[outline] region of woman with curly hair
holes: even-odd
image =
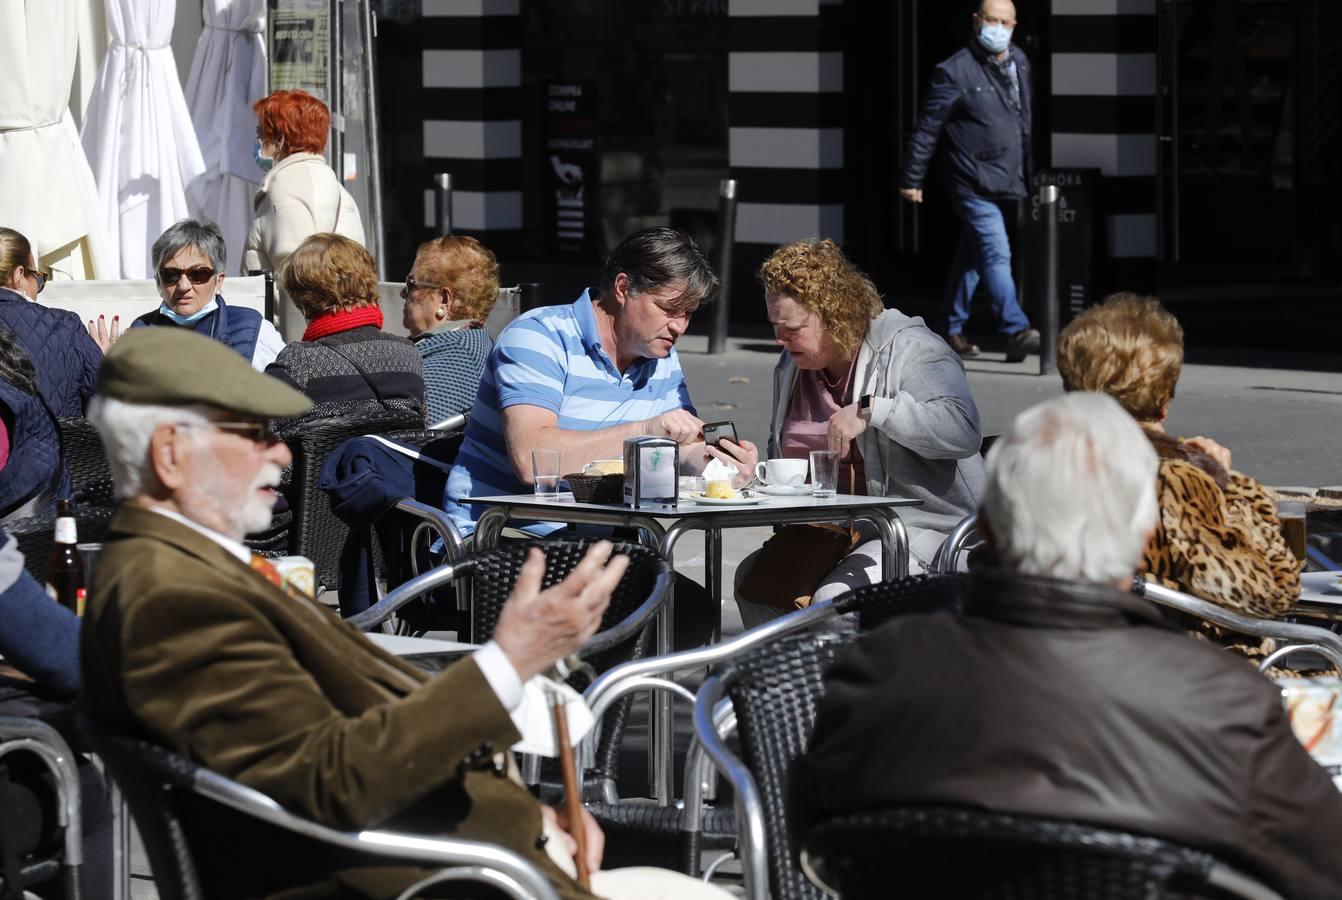
[[[1157,482],[1160,518],[1143,557],[1143,572],[1166,585],[1248,615],[1270,618],[1289,612],[1300,594],[1299,565],[1283,539],[1272,498],[1257,481],[1231,469],[1231,451],[1207,437],[1177,438],[1167,434],[1164,427],[1183,362],[1184,338],[1180,324],[1155,298],[1122,293],[1111,295],[1070,322],[1059,337],[1057,361],[1065,389],[1095,391],[1112,395],[1141,425],[1161,458]]]
[[[430,422],[436,422],[471,410],[493,343],[483,326],[495,303],[499,289],[499,265],[493,253],[473,237],[451,235],[421,243],[401,294],[404,300],[403,323],[423,358]]]
[[[783,349],[773,379],[773,414],[767,456],[806,459],[811,451],[830,449],[839,452],[839,493],[909,496],[923,502],[900,513],[910,537],[910,571],[925,571],[948,530],[976,509],[984,481],[979,416],[958,355],[920,319],[885,307],[873,283],[829,240],[807,240],[779,247],[757,272],[776,339]],[[875,534],[859,531],[855,547],[811,593],[811,603],[881,579],[880,546]],[[737,594],[747,628],[778,608],[773,599],[756,596],[743,599]],[[738,584],[751,585],[745,562],[738,570]]]

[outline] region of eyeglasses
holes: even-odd
[[[37,283],[36,293],[39,294],[44,290],[46,284],[52,277],[50,273],[40,271],[33,269],[27,269],[25,266],[25,270]]]
[[[216,272],[213,268],[205,266],[200,266],[187,269],[169,268],[162,268],[159,272],[160,284],[175,286],[184,274],[190,283],[196,285],[205,284],[216,276]]]
[[[179,427],[208,427],[218,431],[243,437],[255,443],[269,445],[279,442],[279,438],[266,422],[234,422],[211,421],[202,423],[188,422],[174,423]]]
[[[405,289],[407,294],[419,288],[440,289],[444,286],[433,284],[417,282],[412,273],[406,277],[405,284]]]

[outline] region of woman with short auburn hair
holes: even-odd
[[[1143,558],[1143,573],[1168,586],[1246,614],[1270,619],[1290,611],[1300,593],[1300,564],[1284,541],[1272,498],[1257,481],[1231,468],[1231,451],[1207,437],[1177,438],[1164,430],[1184,357],[1184,332],[1176,319],[1153,297],[1117,292],[1082,313],[1064,328],[1059,339],[1057,361],[1065,389],[1095,391],[1112,395],[1140,424],[1160,457],[1157,487],[1161,514]]]
[[[414,345],[404,338],[382,332],[383,318],[377,294],[377,279],[372,255],[350,238],[322,232],[305,239],[288,258],[278,280],[308,322],[301,341],[287,345],[266,371],[305,393],[314,403],[314,409],[300,418],[285,423],[281,431],[287,435],[314,420],[384,409],[408,409],[424,418],[425,392],[422,363]]]
[[[812,239],[780,246],[757,271],[775,337],[782,350],[773,378],[773,412],[767,456],[807,459],[813,450],[836,450],[839,454],[838,493],[899,496],[918,499],[921,504],[899,511],[909,535],[911,572],[926,571],[947,532],[976,509],[984,483],[979,416],[959,356],[919,319],[885,307],[872,281],[853,264],[833,241]],[[792,568],[784,558],[770,559],[770,554],[807,554],[805,532],[785,536],[775,551],[769,544],[738,567],[737,598],[747,627],[787,610],[785,602],[806,594],[813,603],[881,579],[881,544],[871,526],[860,527],[849,551],[817,584],[779,584],[767,574],[775,569],[791,578]]]
[[[499,293],[499,265],[493,253],[473,237],[452,235],[421,243],[401,294],[404,301],[403,322],[424,361],[430,422],[436,422],[471,410],[493,343],[484,326]]]
[[[266,174],[254,198],[255,218],[244,248],[243,274],[260,270],[280,271],[286,259],[305,238],[318,233],[337,233],[361,245],[366,241],[358,206],[323,158],[330,127],[330,112],[322,101],[301,90],[276,91],[253,105],[258,120],[255,153],[257,163]],[[282,329],[288,340],[296,336],[297,327],[281,306]]]

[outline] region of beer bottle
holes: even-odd
[[[83,615],[86,595],[85,572],[83,562],[77,547],[77,527],[69,499],[60,499],[57,504],[57,514],[53,544],[48,567],[47,591],[52,598],[79,616]]]

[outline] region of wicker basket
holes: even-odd
[[[624,478],[623,474],[591,475],[574,473],[563,476],[570,486],[576,502],[603,504],[622,504]]]

